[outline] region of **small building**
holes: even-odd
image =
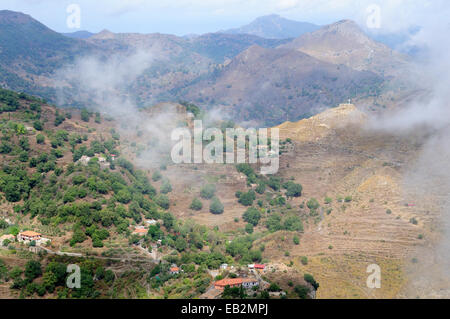
[[[259,281],[257,279],[251,278],[244,278],[242,284],[243,287],[247,289],[252,288],[258,286],[259,286]]]
[[[249,264],[248,267],[248,269],[254,269],[255,267],[255,265],[253,264]]]
[[[82,165],[87,166],[91,159],[91,158],[85,155],[84,155],[76,162],[79,163]]]
[[[157,224],[157,221],[152,219],[150,220],[146,220],[146,223],[149,225],[153,225]]]
[[[135,228],[135,231],[134,229],[133,234],[136,234],[140,236],[144,236],[147,235],[148,231],[147,229],[143,228]]]
[[[32,231],[25,231],[23,232],[18,234],[17,236],[17,240],[20,242],[29,242],[34,241],[38,242],[42,237],[42,234]]]
[[[255,264],[254,267],[254,269],[263,270],[265,269],[265,265],[263,264]]]
[[[171,267],[169,271],[171,275],[179,274],[180,270],[179,267],[178,267],[174,266],[176,267]]]
[[[226,286],[229,286],[230,288],[239,287],[243,284],[243,279],[241,278],[231,278],[227,279],[224,279],[217,281],[214,283],[214,287],[219,290],[224,290]]]
[[[220,265],[220,269],[225,270],[228,268],[228,264],[225,263]]]

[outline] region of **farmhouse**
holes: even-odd
[[[23,232],[18,234],[17,239],[20,242],[24,242],[39,241],[42,237],[43,236],[39,233],[32,231],[25,231]]]
[[[171,267],[170,270],[170,274],[174,275],[175,274],[179,274],[180,270],[179,267]]]
[[[251,278],[232,278],[228,279],[224,279],[217,281],[214,283],[214,287],[219,290],[223,290],[226,286],[230,286],[230,288],[237,287],[241,287],[248,289],[257,286],[259,286],[259,282],[257,279]]]
[[[138,235],[141,236],[145,236],[148,232],[148,230],[144,228],[136,228],[133,233]]]
[[[242,285],[243,281],[243,279],[241,278],[233,278],[229,279],[224,279],[217,281],[214,283],[214,287],[219,290],[223,290],[226,286],[229,286],[231,288],[235,287],[239,287]]]
[[[255,279],[251,278],[245,278],[243,279],[242,280],[242,286],[247,289],[250,288],[252,288],[256,286],[259,286],[259,281]]]

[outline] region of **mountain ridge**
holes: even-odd
[[[241,27],[222,31],[220,33],[241,34],[249,34],[259,36],[265,38],[278,39],[295,38],[305,33],[317,30],[321,26],[306,22],[301,22],[287,19],[275,14],[259,17],[254,20],[250,23]]]

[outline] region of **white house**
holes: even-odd
[[[259,286],[259,281],[257,279],[251,278],[244,278],[242,282],[242,286],[247,289],[252,288],[258,286]]]

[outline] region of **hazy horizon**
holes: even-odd
[[[442,17],[450,10],[450,4],[446,1],[438,0],[433,2],[396,0],[388,3],[377,3],[371,0],[358,1],[352,0],[337,1],[327,0],[264,0],[260,1],[248,0],[169,0],[162,3],[154,1],[137,0],[125,1],[114,0],[110,1],[101,0],[94,3],[84,0],[73,1],[37,0],[22,1],[18,0],[4,0],[0,9],[19,11],[29,15],[56,31],[64,33],[80,31],[99,32],[105,29],[118,33],[136,32],[141,33],[162,33],[178,35],[201,34],[240,27],[249,23],[259,17],[274,14],[279,15],[287,19],[324,25],[345,19],[355,20],[360,25],[365,26],[371,11],[371,6],[376,5],[380,10],[381,22],[379,32],[386,33],[405,30],[413,26],[422,26],[441,19],[434,13],[439,12]],[[81,11],[81,23],[79,28],[68,28],[67,19],[71,15],[67,11],[68,7],[73,4],[77,5]]]

